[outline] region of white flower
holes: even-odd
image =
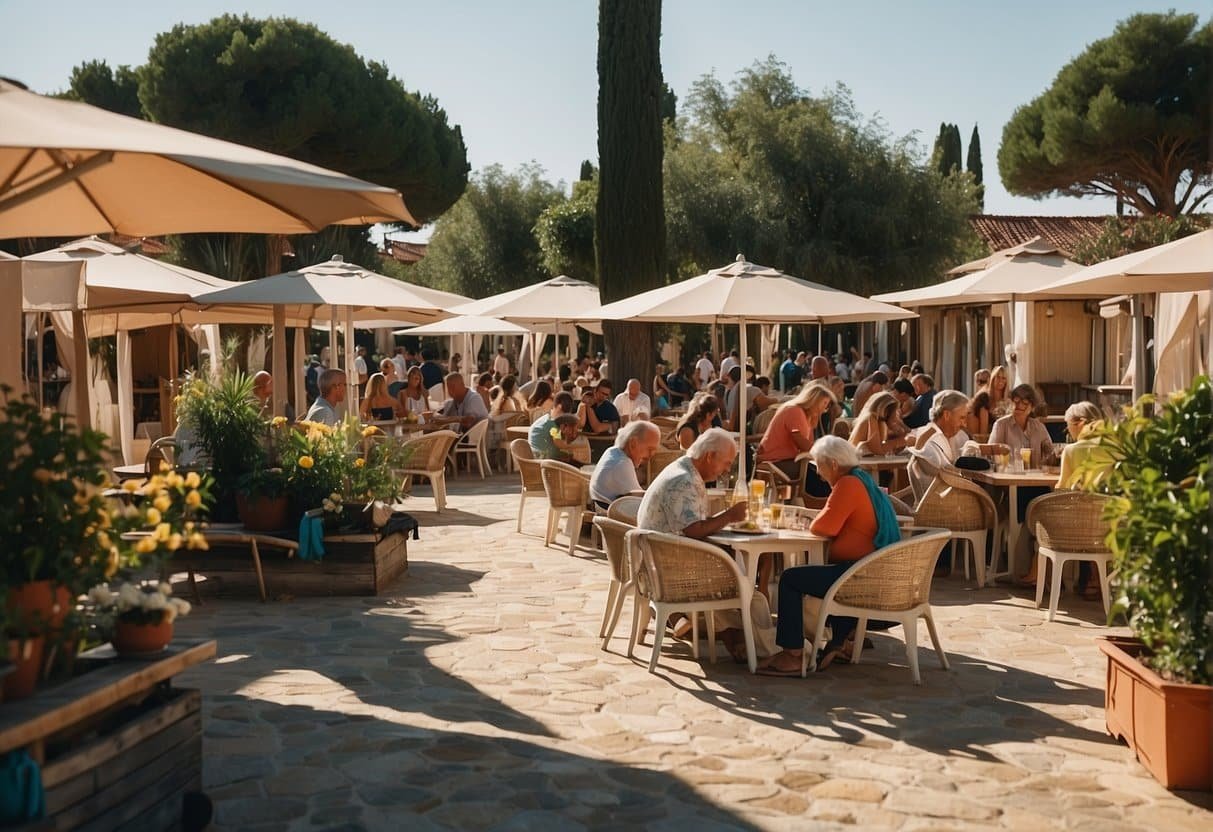
[[[170,584],[166,582],[160,582],[157,587],[157,591],[161,594],[165,596],[172,596],[172,588]]]
[[[143,593],[136,587],[128,583],[124,583],[119,587],[117,603],[118,610],[122,612],[141,607]]]
[[[149,593],[144,593],[143,601],[142,608],[149,611],[162,610],[167,607],[168,599],[161,593],[157,591]]]
[[[184,616],[189,614],[192,608],[190,603],[183,599],[177,598],[169,599],[169,607],[174,610],[175,614],[178,616]]]
[[[115,599],[115,595],[107,584],[100,584],[90,589],[88,595],[89,601],[99,606],[109,606],[113,604]]]
[[[165,608],[163,612],[164,620],[170,623],[174,621],[177,616],[177,609],[171,604]]]

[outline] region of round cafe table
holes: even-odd
[[[805,565],[823,565],[825,561],[825,547],[829,539],[804,530],[774,529],[766,533],[750,534],[726,529],[710,536],[708,540],[717,545],[731,548],[739,567],[752,583],[757,577],[757,567],[759,556],[764,553],[779,553],[798,558],[803,554]]]
[[[144,463],[115,466],[111,469],[117,482],[121,482],[132,479],[142,479],[146,477],[146,467]]]

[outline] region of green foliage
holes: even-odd
[[[776,266],[793,275],[863,294],[902,288],[936,279],[972,238],[966,217],[977,210],[971,174],[961,172],[944,178],[921,162],[922,152],[911,138],[892,139],[880,122],[861,119],[845,87],[816,98],[797,88],[785,65],[772,58],[743,71],[728,90],[712,75],[697,81],[688,100],[688,118],[680,126],[681,139],[666,142],[667,205],[670,260],[681,275],[730,262],[739,251],[753,261]]]
[[[1209,226],[1209,217],[1184,214],[1174,218],[1164,215],[1141,217],[1130,220],[1115,217],[1107,219],[1099,234],[1093,237],[1084,238],[1075,248],[1073,256],[1077,262],[1088,265],[1177,240],[1203,230]]]
[[[463,191],[469,169],[460,128],[451,126],[434,98],[409,91],[379,63],[365,61],[349,45],[338,43],[314,26],[286,18],[257,19],[226,15],[198,25],[179,25],[157,37],[144,66],[139,69],[139,100],[152,120],[293,157],[400,190],[412,214],[423,224],[450,207]]]
[[[543,180],[541,167],[531,164],[510,173],[495,164],[473,177],[461,199],[437,221],[424,258],[411,269],[409,278],[423,284],[474,297],[481,297],[524,286],[553,276],[544,267],[543,254],[535,237],[534,228],[545,209],[565,201],[561,187]]]
[[[372,426],[363,429],[354,416],[335,427],[303,420],[293,426],[280,419],[274,419],[271,442],[286,482],[285,490],[301,513],[319,507],[336,514],[344,503],[380,500],[391,502],[400,496],[402,482],[395,472],[404,466],[406,449],[395,441],[382,441],[381,430]]]
[[[556,203],[544,210],[537,221],[534,232],[543,255],[543,266],[552,274],[563,274],[591,282],[597,282],[594,242],[595,218],[598,184],[596,179],[574,182],[572,198]]]
[[[591,160],[586,159],[582,161],[579,171],[578,181],[585,182],[595,179],[597,173],[596,169]]]
[[[972,175],[976,188],[975,197],[980,208],[984,210],[983,164],[982,159],[980,138],[977,125],[975,124],[971,134],[966,160],[966,170]]]
[[[110,525],[109,505],[101,493],[107,479],[106,436],[93,430],[79,428],[63,414],[50,411],[43,413],[29,396],[15,397],[7,386],[0,386],[3,403],[0,419],[0,529],[4,529],[3,562],[0,588],[15,587],[37,580],[52,580],[67,587],[74,593],[86,590],[104,573],[113,543],[106,530]]]
[[[959,130],[956,124],[942,123],[932,151],[931,164],[941,176],[948,176],[961,170],[962,152]]]
[[[1210,68],[1213,51],[1213,22],[1199,27],[1196,14],[1137,14],[1118,24],[1112,36],[1095,42],[1060,70],[1052,85],[1033,101],[1018,108],[1004,129],[998,157],[1000,176],[1009,192],[1039,198],[1054,194],[1076,196],[1100,195],[1118,197],[1145,216],[1159,213],[1172,216],[1197,209],[1211,192],[1210,161]]]
[[[1114,497],[1108,512],[1112,524],[1109,536],[1118,577],[1113,613],[1127,613],[1133,633],[1153,651],[1148,663],[1164,677],[1190,683],[1209,684],[1213,644],[1213,627],[1210,623],[1210,459],[1213,454],[1213,390],[1207,377],[1198,377],[1191,388],[1172,397],[1155,417],[1147,416],[1144,408],[1154,404],[1153,397],[1143,397],[1121,424],[1105,426],[1099,433],[1100,443],[1114,461],[1111,471],[1097,487]]]
[[[207,458],[217,493],[217,511],[223,520],[234,508],[234,497],[243,476],[266,465],[266,421],[261,417],[259,404],[253,395],[252,378],[241,371],[224,367],[215,382],[203,375],[191,376],[185,383],[177,400],[178,421],[189,430]]]
[[[85,62],[73,68],[69,81],[69,88],[60,96],[67,99],[85,102],[113,112],[137,118],[144,117],[138,94],[138,78],[136,72],[126,65],[119,65],[115,71],[102,59]]]
[[[663,124],[667,124],[672,125],[676,122],[678,97],[671,87],[663,81],[662,88],[660,106],[660,113]]]

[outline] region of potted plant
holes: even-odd
[[[146,656],[162,651],[172,640],[174,620],[189,613],[192,606],[186,601],[172,596],[172,590],[168,582],[145,581],[123,582],[114,589],[106,584],[99,584],[88,592],[90,611],[99,627],[111,631],[110,640],[116,652],[121,656],[136,657]]]
[[[266,467],[267,426],[253,393],[252,380],[248,375],[237,370],[224,369],[216,380],[212,380],[202,375],[193,375],[187,378],[176,401],[178,420],[191,442],[200,448],[214,482],[215,495],[214,512],[216,520],[229,521],[237,519],[236,497],[242,477]]]
[[[246,529],[266,532],[286,529],[290,526],[289,513],[290,506],[286,473],[280,468],[264,468],[250,472],[242,477],[236,495],[236,505],[239,518]]]
[[[8,697],[28,696],[41,673],[43,641],[68,641],[64,625],[76,597],[101,576],[118,568],[118,540],[111,530],[111,513],[101,492],[107,477],[106,437],[99,432],[79,429],[63,414],[41,410],[29,397],[13,395],[9,387],[0,387],[0,523],[4,535],[0,551],[0,571],[5,589],[5,636],[0,641],[15,669],[5,680]]]
[[[1108,537],[1118,578],[1111,615],[1126,614],[1135,639],[1101,639],[1100,648],[1107,655],[1106,718],[1109,733],[1124,738],[1151,773],[1167,788],[1210,789],[1213,785],[1210,745],[1213,692],[1213,624],[1210,619],[1210,460],[1213,451],[1213,392],[1208,377],[1199,377],[1190,388],[1161,403],[1145,396],[1129,412],[1126,421],[1103,427],[1098,440],[1113,461],[1110,472],[1094,486],[1113,497],[1107,512],[1112,526]],[[1156,416],[1146,414],[1160,403]]]

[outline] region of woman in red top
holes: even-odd
[[[768,659],[758,670],[765,675],[791,676],[800,674],[804,644],[803,597],[808,596],[823,598],[837,579],[859,559],[875,551],[880,537],[898,539],[897,521],[888,497],[878,490],[868,474],[859,467],[859,451],[845,440],[832,436],[819,439],[812,448],[812,455],[821,475],[832,487],[829,499],[810,527],[812,533],[831,538],[828,565],[785,568],[779,582],[776,643],[784,649]],[[851,639],[858,622],[853,618],[831,616],[829,622],[832,631],[831,640],[823,649],[817,668],[823,671],[836,657],[849,655]],[[880,526],[891,523],[891,528]]]
[[[796,460],[797,455],[812,448],[820,419],[836,402],[835,396],[825,383],[820,381],[806,384],[794,398],[779,407],[767,428],[757,449],[756,462],[770,462],[790,477],[799,477],[799,466]],[[823,498],[829,495],[829,487],[819,477],[814,467],[810,466],[806,481],[806,494]]]

